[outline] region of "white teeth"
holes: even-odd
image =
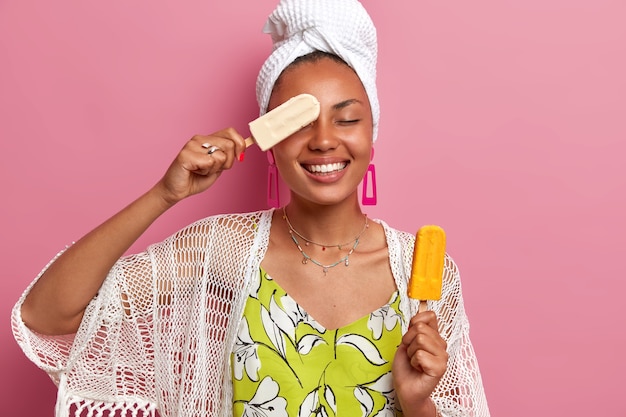
[[[314,165],[307,165],[306,167],[308,171],[315,173],[327,173],[337,171],[339,171],[345,168],[347,164],[345,163],[332,163],[334,164]]]

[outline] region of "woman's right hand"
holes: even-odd
[[[246,147],[244,138],[233,128],[228,128],[208,135],[197,135],[193,137],[185,144],[160,181],[156,185],[163,198],[168,204],[173,205],[185,198],[202,192],[209,188],[218,178],[224,170],[230,169],[244,151]],[[213,146],[219,148],[213,152],[209,153]]]

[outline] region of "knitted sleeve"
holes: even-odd
[[[121,258],[112,268],[96,296],[89,304],[76,335],[44,336],[28,330],[21,319],[20,310],[24,299],[43,271],[25,291],[12,311],[12,326],[15,338],[28,358],[49,374],[59,388],[56,413],[57,417],[76,415],[91,417],[103,415],[127,415],[156,416],[157,404],[160,414],[188,417],[224,415],[222,397],[228,395],[228,353],[236,335],[237,321],[247,292],[244,287],[251,283],[267,245],[271,212],[224,215],[203,219],[190,225],[158,244],[150,246],[146,252]]]
[[[47,336],[38,334],[27,328],[21,320],[20,309],[24,299],[36,281],[43,273],[29,286],[13,309],[12,326],[16,340],[28,358],[48,374],[59,388],[57,402],[56,416],[70,416],[70,411],[81,410],[82,415],[91,416],[106,411],[143,412],[147,415],[154,415],[154,352],[151,334],[153,330],[152,307],[151,263],[147,252],[120,259],[112,269],[97,294],[88,306],[78,331],[75,335]]]
[[[21,316],[21,307],[26,297],[34,285],[48,268],[65,250],[65,249],[60,252],[49,262],[35,279],[31,282],[12,309],[11,322],[14,337],[26,356],[30,360],[49,375],[56,385],[59,385],[60,376],[67,365],[67,360],[69,356],[69,352],[73,344],[75,335],[73,334],[58,336],[49,336],[43,335],[30,331],[23,322]]]
[[[437,302],[432,302],[432,309],[436,312],[440,325],[440,332],[448,344],[448,368],[432,396],[442,416],[449,417],[489,417],[489,412],[477,359],[469,335],[469,322],[465,312],[459,270],[451,257],[447,254],[445,263],[442,295],[442,299]]]

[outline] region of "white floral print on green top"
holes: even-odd
[[[249,296],[232,355],[233,395],[233,415],[237,417],[282,417],[339,416],[372,417],[401,416],[396,404],[391,375],[392,360],[401,339],[401,322],[405,319],[398,308],[400,300],[396,290],[386,305],[350,324],[336,330],[327,330],[312,318],[269,276],[261,269],[260,286]]]

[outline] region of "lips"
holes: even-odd
[[[321,164],[306,164],[302,165],[304,169],[311,173],[319,175],[320,174],[330,174],[335,173],[341,171],[347,167],[348,162],[335,162],[337,163]]]

